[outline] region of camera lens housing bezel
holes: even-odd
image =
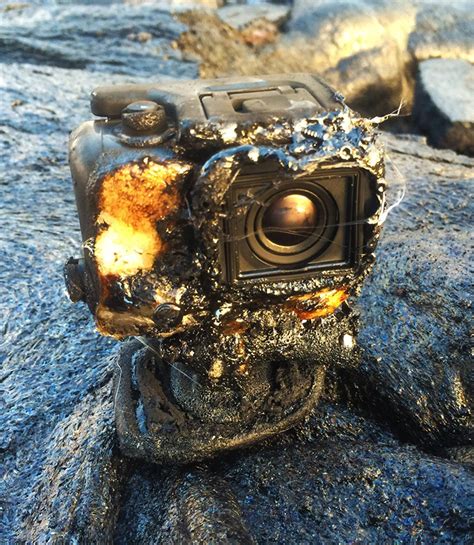
[[[304,278],[313,273],[338,274],[356,269],[365,241],[363,222],[379,204],[374,198],[373,184],[375,180],[368,172],[358,167],[328,168],[323,167],[303,176],[292,176],[290,172],[284,172],[261,167],[242,171],[231,184],[226,195],[225,206],[228,213],[220,220],[224,236],[220,248],[220,262],[223,280],[228,284],[237,285],[259,282],[268,282]],[[266,237],[261,226],[263,215],[273,200],[285,194],[302,194],[311,198],[315,204],[321,219],[312,235],[297,245],[285,247],[274,243]]]

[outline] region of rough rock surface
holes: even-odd
[[[359,341],[368,355],[354,378],[353,393],[362,387],[364,407],[369,399],[375,415],[387,419],[403,438],[432,449],[453,447],[472,441],[472,415],[474,389],[468,333],[469,323],[468,317],[472,307],[472,263],[469,258],[469,234],[473,208],[469,193],[472,186],[474,161],[452,153],[432,150],[419,139],[389,137],[388,142],[388,172],[393,192],[406,186],[406,198],[388,217],[375,271],[366,284],[359,302],[363,325]]]
[[[96,335],[87,309],[67,301],[61,271],[67,257],[78,253],[80,238],[66,155],[68,131],[89,116],[87,99],[90,89],[103,82],[132,81],[151,73],[192,75],[196,65],[163,59],[161,51],[147,49],[142,70],[132,61],[134,48],[149,47],[127,38],[128,33],[156,32],[167,50],[176,34],[163,34],[169,15],[143,7],[141,24],[119,23],[100,41],[93,31],[98,11],[64,7],[61,21],[68,20],[69,9],[79,13],[83,34],[71,32],[61,45],[57,68],[51,51],[47,18],[43,7],[36,16],[29,10],[1,22],[0,36],[0,285],[2,408],[0,415],[2,466],[0,543],[121,543],[194,542],[365,543],[469,543],[469,523],[474,513],[472,462],[472,379],[468,366],[469,335],[466,316],[469,312],[470,264],[467,251],[473,160],[448,151],[434,150],[418,139],[387,137],[389,156],[388,178],[395,190],[406,182],[406,198],[389,216],[378,254],[378,263],[359,304],[364,324],[359,338],[368,353],[362,367],[351,376],[330,376],[325,401],[307,422],[274,441],[199,468],[160,468],[124,461],[115,447],[110,381],[117,344]],[[121,59],[117,65],[108,62],[107,48]],[[122,7],[107,14],[119,22]],[[27,19],[35,17],[42,24],[28,26]],[[99,54],[89,60],[96,44]]]
[[[223,7],[218,10],[218,15],[224,22],[233,27],[238,29],[243,28],[257,20],[264,19],[278,26],[282,25],[289,17],[291,9],[287,6],[279,6],[268,3],[261,4],[246,6],[248,5],[233,6],[229,5]]]
[[[418,124],[425,134],[429,135],[430,143],[438,147],[443,147],[453,149],[460,153],[474,155],[474,65],[463,59],[430,59],[419,63],[414,106],[414,114]]]
[[[144,8],[140,6],[121,5],[118,10],[106,5],[74,5],[46,7],[8,11],[0,15],[0,47],[2,64],[17,61],[55,66],[82,69],[107,73],[134,75],[149,79],[154,76],[193,77],[196,73],[196,65],[183,62],[180,53],[173,48],[173,43],[185,29],[169,12],[151,5]]]
[[[463,59],[474,63],[474,16],[472,8],[472,3],[468,0],[458,0],[450,3],[429,1],[420,2],[414,31],[410,34],[408,46],[410,52],[417,61],[433,58],[446,58]]]
[[[191,481],[197,489],[213,486],[213,496],[218,498],[230,489],[235,497],[228,499],[228,507],[239,503],[245,523],[256,543],[313,543],[322,544],[345,543],[434,543],[441,537],[444,543],[468,544],[469,517],[474,505],[471,491],[472,473],[461,465],[423,454],[412,446],[402,445],[389,433],[371,422],[342,407],[328,404],[318,409],[308,423],[265,446],[261,446],[198,469],[185,469],[172,477],[179,483]],[[157,535],[164,544],[168,542],[169,526],[179,527],[179,522],[166,505],[171,499],[163,497],[163,489],[169,490],[170,473],[151,467],[140,466],[133,469],[131,478],[127,486],[116,532],[116,543],[153,544]],[[212,506],[202,507],[195,500],[190,506],[195,519],[204,518]],[[230,532],[235,535],[239,528],[235,519],[229,524]]]

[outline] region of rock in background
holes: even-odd
[[[468,0],[458,0],[447,3],[425,0],[417,3],[419,7],[417,15],[415,28],[409,37],[408,46],[410,53],[417,62],[433,58],[440,58],[463,59],[474,63],[474,16],[472,8],[472,3]]]
[[[415,36],[421,10],[432,9],[419,2],[411,11],[394,16],[401,29],[388,32],[391,3],[351,2],[347,12],[360,17],[352,38],[341,11],[326,2],[296,2],[292,19],[233,28],[212,11],[173,16],[162,3],[138,5],[56,5],[46,1],[41,7],[0,6],[0,134],[0,293],[2,385],[0,427],[2,462],[0,543],[149,543],[229,541],[267,543],[469,543],[469,526],[474,510],[472,463],[472,379],[468,364],[470,343],[467,319],[472,272],[467,250],[473,160],[448,151],[433,150],[419,137],[388,137],[388,180],[395,192],[406,184],[406,198],[388,217],[374,273],[366,285],[359,305],[364,325],[359,338],[368,356],[352,376],[329,376],[325,400],[306,423],[271,442],[225,458],[207,467],[179,471],[123,461],[114,440],[110,377],[117,344],[96,334],[86,307],[68,302],[62,278],[63,263],[80,248],[80,236],[67,160],[67,133],[89,117],[88,94],[96,84],[142,81],[160,77],[194,77],[199,71],[217,75],[232,70],[282,71],[307,69],[318,61],[318,36],[325,35],[321,48],[327,71],[342,85],[354,86],[354,100],[367,83],[350,80],[358,77],[357,58],[370,70],[370,57],[377,49],[406,47],[405,36]],[[397,76],[397,86],[409,85],[416,41],[411,41],[407,74]],[[394,72],[389,61],[387,71],[380,64],[374,81],[390,82]],[[375,38],[365,44],[361,27],[370,19]],[[299,46],[291,51],[291,40],[298,35]],[[383,92],[372,108],[388,100]],[[316,34],[309,21],[320,25]]]
[[[414,110],[415,122],[422,132],[428,136],[431,144],[440,147],[453,149],[460,153],[474,155],[474,65],[474,13],[471,2],[460,0],[447,5],[427,2],[423,4],[417,15],[415,30],[410,34],[408,46],[416,71],[416,84]]]
[[[474,155],[474,65],[464,59],[429,59],[419,63],[414,106],[414,116],[418,125],[429,137],[430,143],[439,147],[450,148],[461,153]]]
[[[239,73],[250,75],[262,73],[317,72],[344,94],[351,106],[369,116],[383,115],[402,106],[403,115],[410,115],[413,105],[415,86],[420,87],[418,64],[426,59],[437,58],[462,59],[472,63],[474,54],[474,16],[471,4],[462,0],[450,3],[406,0],[295,0],[288,17],[281,6],[267,4],[251,11],[245,6],[223,7],[215,13],[196,11],[182,15],[181,19],[190,26],[190,30],[182,35],[178,42],[186,57],[200,62],[200,76],[205,77]],[[430,140],[433,144],[454,149],[463,153],[472,154],[472,136],[466,137],[454,127],[448,139]],[[400,131],[422,132],[428,136],[437,130],[437,119],[432,122],[428,115],[426,123],[418,123],[417,119],[400,119],[395,127]],[[469,119],[455,119],[456,123],[470,123]],[[450,80],[453,86],[463,87],[461,82]],[[470,108],[474,109],[474,97],[470,93]]]

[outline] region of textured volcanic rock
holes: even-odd
[[[429,137],[432,144],[441,147],[453,149],[460,153],[474,155],[474,65],[467,61],[460,59],[431,59],[419,63],[414,106],[414,115],[417,120],[418,124]]]
[[[392,435],[375,424],[339,406],[325,405],[318,409],[308,423],[264,446],[260,446],[197,469],[189,468],[173,472],[146,466],[135,467],[126,489],[115,537],[117,544],[136,544],[169,543],[171,534],[178,528],[183,532],[199,520],[200,530],[194,533],[192,542],[209,543],[209,527],[206,522],[213,508],[218,521],[227,516],[228,534],[224,536],[216,523],[215,540],[220,543],[247,543],[236,515],[241,509],[244,523],[257,543],[434,543],[441,538],[444,543],[468,544],[469,520],[474,510],[473,477],[469,470],[461,465],[424,455],[413,447],[399,444]],[[184,520],[169,510],[184,483],[196,495],[187,502]],[[201,495],[208,499],[205,506],[200,501]],[[241,541],[233,539],[238,534]]]
[[[116,449],[112,414],[111,377],[117,344],[95,334],[87,308],[67,301],[62,276],[64,260],[80,251],[80,236],[66,155],[68,131],[89,117],[88,92],[99,83],[133,81],[146,74],[192,75],[196,66],[165,59],[149,43],[157,38],[167,50],[178,30],[155,29],[177,24],[151,6],[143,9],[131,25],[126,10],[120,23],[119,8],[99,12],[117,22],[114,36],[96,10],[64,7],[57,28],[70,33],[61,41],[44,9],[2,14],[0,31],[0,285],[2,409],[0,419],[2,521],[0,527],[0,543],[66,543],[249,542],[312,543],[469,543],[468,524],[473,512],[472,442],[469,436],[472,405],[472,378],[468,374],[469,263],[466,252],[470,206],[468,187],[474,161],[451,152],[433,150],[418,139],[389,138],[389,179],[396,190],[405,180],[408,192],[402,204],[390,213],[378,254],[379,261],[360,302],[364,326],[359,337],[368,354],[361,368],[350,376],[329,377],[325,402],[303,425],[273,441],[198,468],[160,468],[124,461]],[[155,36],[144,43],[126,37],[142,31]],[[143,66],[131,60],[145,47]],[[96,25],[105,31],[102,43],[95,33]],[[77,28],[71,14],[73,9],[80,15]],[[57,63],[77,69],[57,68]]]
[[[85,396],[72,412],[57,424],[48,439],[47,451],[41,469],[40,475],[23,510],[25,514],[22,531],[17,536],[26,543],[52,542],[70,542],[75,535],[80,543],[104,543],[113,531],[119,506],[119,494],[127,463],[115,451],[115,433],[110,388],[108,384]]]
[[[472,8],[472,3],[468,0],[459,0],[455,2],[435,2],[428,0],[417,3],[420,4],[416,19],[415,30],[410,34],[408,46],[410,52],[417,61],[433,58],[446,58],[463,59],[474,63],[474,16]]]
[[[388,177],[394,190],[406,187],[406,198],[388,217],[379,250],[375,272],[366,283],[360,300],[362,327],[359,339],[368,356],[354,378],[354,389],[363,388],[363,405],[373,404],[376,415],[389,421],[405,437],[418,444],[433,447],[448,447],[472,442],[472,414],[474,390],[469,340],[469,316],[472,306],[472,261],[469,255],[469,232],[474,207],[468,193],[472,186],[474,160],[449,152],[435,151],[416,139],[395,139],[391,136],[388,140]]]
[[[245,5],[230,6],[232,5],[225,6],[218,10],[219,17],[227,24],[235,28],[243,28],[257,20],[264,19],[274,24],[279,27],[287,20],[290,14],[290,8],[287,6],[279,6],[268,3],[247,6]]]
[[[185,28],[168,12],[150,5],[146,7],[124,5],[113,7],[105,6],[65,6],[45,8],[16,10],[3,13],[0,22],[0,48],[3,63],[19,61],[63,67],[83,69],[119,74],[131,74],[148,78],[171,74],[175,77],[192,77],[197,73],[194,65],[183,62],[178,51],[172,48],[172,43]]]
[[[464,468],[419,454],[412,448],[384,444],[388,439],[382,435],[375,442],[356,435],[355,439],[349,439],[338,429],[337,440],[327,429],[327,439],[316,434],[306,441],[292,441],[288,447],[281,445],[236,460],[221,470],[232,486],[238,499],[243,504],[244,518],[258,543],[408,543],[418,539],[420,543],[434,543],[441,535],[445,542],[468,543],[469,522],[467,516],[474,506],[471,485],[472,475]],[[355,418],[351,414],[346,423],[349,430],[353,430]],[[336,412],[334,419],[344,419],[344,415]],[[375,434],[373,426],[369,424],[366,429]],[[316,429],[321,423],[317,418],[313,424]]]

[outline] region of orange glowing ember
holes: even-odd
[[[99,272],[102,276],[113,275],[121,277],[131,276],[141,271],[149,271],[153,266],[155,259],[163,249],[163,244],[156,230],[156,223],[169,215],[179,207],[180,199],[176,180],[189,170],[189,166],[176,163],[160,164],[146,158],[142,162],[128,164],[106,175],[102,182],[99,197],[99,214],[96,222],[100,226],[95,242],[94,250]]]
[[[294,312],[302,320],[311,320],[325,317],[333,313],[349,296],[347,288],[344,287],[339,289],[332,289],[326,288],[318,292],[291,297],[284,305],[285,308]]]

